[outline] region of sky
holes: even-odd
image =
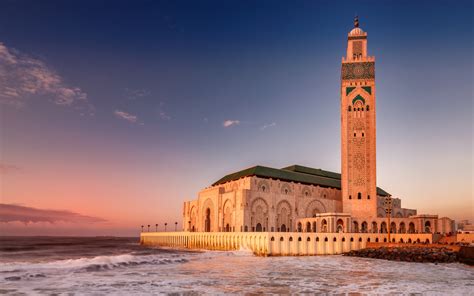
[[[196,198],[198,192],[227,174],[258,164],[277,168],[297,164],[340,172],[340,122],[339,97],[341,58],[345,55],[347,34],[352,29],[354,15],[359,15],[361,28],[368,33],[368,54],[376,57],[377,113],[377,181],[379,186],[402,200],[402,206],[459,220],[474,218],[473,175],[473,22],[471,1],[54,1],[4,0],[0,4],[0,235],[106,235],[137,236],[141,225],[181,225],[182,202]]]

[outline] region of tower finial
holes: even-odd
[[[359,20],[357,14],[354,19],[354,27],[357,28],[359,27]]]

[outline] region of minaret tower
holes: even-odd
[[[367,56],[367,33],[360,28],[358,16],[354,20],[354,28],[348,33],[347,54],[342,60],[341,83],[341,168],[342,175],[341,179],[343,211],[355,217],[377,217],[376,174],[376,133],[375,70],[375,58]]]

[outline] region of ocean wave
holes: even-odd
[[[57,269],[75,271],[84,271],[89,272],[107,270],[123,267],[127,267],[141,265],[153,265],[176,264],[188,262],[189,259],[178,256],[168,257],[170,256],[164,257],[160,255],[145,255],[145,256],[129,254],[119,254],[121,255],[105,256],[100,256],[84,258],[60,260],[43,263],[29,263],[25,262],[19,263],[10,263],[0,264],[0,273],[12,272],[14,267],[15,272],[26,270]]]

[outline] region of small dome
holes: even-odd
[[[350,31],[349,36],[361,35],[365,32],[361,29],[362,28],[356,27],[354,28]]]

